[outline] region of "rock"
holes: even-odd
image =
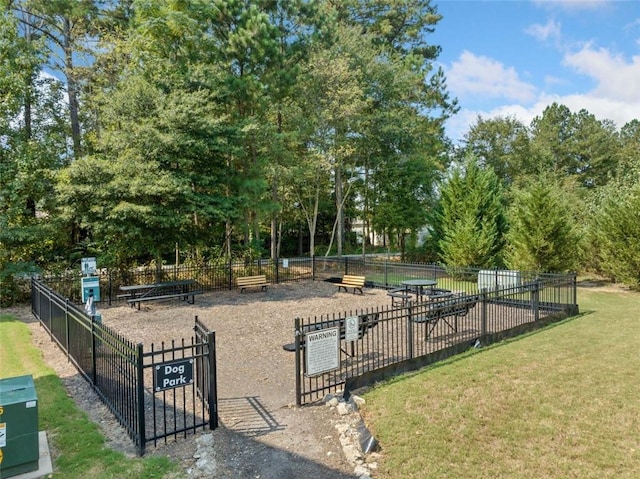
[[[341,403],[338,403],[336,409],[337,413],[341,416],[344,416],[349,414],[353,411],[351,407],[348,403],[343,402],[339,402]]]
[[[370,478],[370,472],[365,466],[359,465],[354,468],[354,474],[360,478],[361,479],[363,479],[363,477]]]
[[[196,466],[200,473],[205,477],[210,477],[214,476],[217,470],[217,464],[215,460],[211,456],[203,457],[196,462]]]
[[[208,447],[212,447],[214,443],[213,435],[211,434],[205,434],[203,435],[198,437],[195,442],[199,446]]]
[[[344,434],[348,430],[350,426],[348,424],[344,423],[339,423],[335,425],[335,427],[339,434]]]
[[[351,464],[356,464],[356,460],[361,459],[361,454],[359,450],[356,446],[350,444],[343,447],[343,451],[345,455],[346,460]]]
[[[351,401],[359,408],[365,404],[366,404],[366,400],[365,399],[361,397],[356,395],[352,395],[350,398],[350,402]]]

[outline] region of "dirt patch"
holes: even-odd
[[[331,283],[307,281],[292,284],[270,285],[265,293],[256,288],[241,294],[237,290],[208,293],[197,297],[194,306],[175,300],[143,304],[139,311],[126,305],[99,308],[105,324],[115,329],[133,342],[143,342],[146,350],[151,344],[192,337],[195,316],[216,333],[220,429],[213,431],[213,446],[216,465],[214,473],[207,476],[222,479],[244,477],[267,479],[314,477],[342,479],[354,477],[353,468],[345,459],[335,426],[340,418],[324,404],[295,407],[295,366],[293,354],[283,350],[282,346],[293,341],[294,318],[341,313],[391,304],[384,290],[364,289],[364,295],[341,292]],[[35,345],[43,351],[44,359],[58,374],[74,399],[103,430],[112,448],[134,455],[135,449],[125,432],[51,340],[46,332],[25,309],[14,312],[30,324]],[[146,449],[148,455],[167,455],[178,461],[186,472],[193,472],[197,459],[194,454],[199,435]]]

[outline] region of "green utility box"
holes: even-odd
[[[38,405],[37,396],[32,376],[28,375],[0,380],[0,478],[2,479],[38,469],[39,452],[38,435]]]

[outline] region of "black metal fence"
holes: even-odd
[[[196,318],[193,336],[188,340],[172,341],[159,347],[153,344],[144,352],[142,344],[135,344],[96,320],[38,280],[33,279],[31,285],[31,300],[32,312],[80,373],[92,386],[103,402],[112,412],[137,446],[139,453],[143,454],[147,443],[173,438],[206,428],[213,429],[218,426],[215,350],[215,333],[210,331]]]
[[[431,266],[423,270],[411,267],[410,271],[423,278],[437,278],[438,288],[459,289],[458,293],[439,300],[411,301],[395,306],[352,311],[326,316],[295,320],[296,386],[296,401],[298,405],[312,402],[328,394],[343,391],[348,397],[349,391],[404,372],[410,371],[481,345],[485,345],[525,332],[578,313],[575,275],[541,275],[533,280],[529,274],[515,286],[502,286],[497,283],[513,282],[513,275],[506,272],[479,273],[481,278],[472,284],[469,279],[472,270],[457,271],[453,272]],[[406,278],[407,265],[392,267],[382,264],[386,287],[401,282],[395,278]],[[366,273],[367,277],[376,277],[357,263],[349,274]],[[493,287],[477,288],[484,281],[493,282]]]
[[[197,281],[200,289],[204,291],[230,290],[236,288],[237,277],[265,274],[269,283],[274,284],[305,280],[337,280],[345,274],[366,276],[366,285],[371,287],[388,288],[397,287],[404,279],[436,279],[440,288],[479,292],[478,277],[481,273],[487,280],[486,287],[491,290],[510,285],[530,282],[538,278],[548,282],[559,276],[545,273],[517,272],[518,276],[514,277],[514,271],[494,270],[483,270],[479,268],[454,268],[431,264],[400,263],[394,255],[368,255],[368,256],[306,257],[273,260],[267,259],[250,262],[234,261],[195,265],[170,265],[159,268],[148,266],[125,270],[113,269],[101,269],[95,275],[99,281],[101,302],[109,305],[125,300],[119,297],[121,286],[145,284],[192,279]],[[81,272],[77,270],[62,274],[43,276],[45,283],[60,295],[77,304],[81,302]]]
[[[148,266],[124,270],[116,269],[101,269],[94,275],[99,279],[100,301],[110,305],[124,300],[119,298],[121,286],[147,284],[184,280],[197,280],[200,290],[207,291],[229,290],[236,288],[236,279],[239,277],[265,274],[269,283],[274,284],[313,279],[314,258],[298,258],[271,260],[259,260],[251,262],[237,261],[195,265],[170,265],[159,268]],[[69,272],[65,274],[47,275],[43,277],[47,285],[64,297],[70,298],[73,303],[81,303],[81,292],[80,285],[82,274],[80,270]]]

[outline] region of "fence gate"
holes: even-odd
[[[201,429],[215,429],[218,425],[218,413],[216,384],[215,333],[209,330],[195,317],[194,335],[188,342],[184,338],[179,342],[172,340],[170,344],[161,343],[160,347],[154,344],[142,356],[145,391],[144,398],[144,413],[139,416],[146,422],[139,428],[143,433],[142,444],[153,442],[155,446],[158,440],[176,439]]]

